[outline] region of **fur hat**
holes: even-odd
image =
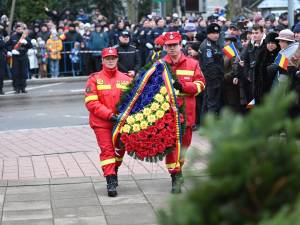
[[[218,24],[214,23],[212,23],[208,25],[207,30],[207,34],[214,33],[220,33],[221,29],[221,28]]]
[[[274,32],[269,32],[271,33],[268,33],[265,39],[265,42],[268,43],[274,43],[278,44],[280,42],[276,39],[278,36],[278,34]]]

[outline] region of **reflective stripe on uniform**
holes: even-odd
[[[192,70],[176,70],[176,75],[189,76],[193,76],[194,75],[194,71]]]
[[[166,164],[167,169],[174,169],[179,166],[180,166],[180,163],[169,163],[171,164]]]
[[[117,82],[116,87],[116,88],[124,90],[127,90],[128,89],[127,85],[119,84]]]
[[[111,85],[97,85],[97,90],[110,90],[111,89]]]
[[[192,83],[196,84],[197,88],[197,93],[194,95],[198,95],[202,90],[203,92],[204,88],[205,87],[203,82],[199,81],[195,81]]]
[[[117,162],[119,162],[123,161],[123,158],[119,157],[117,157],[115,158]]]
[[[92,101],[94,101],[98,100],[98,96],[96,95],[92,95],[85,97],[85,103]]]
[[[197,86],[197,93],[194,95],[197,95],[202,91],[200,82],[196,81],[192,82]]]
[[[116,162],[116,159],[115,158],[111,158],[111,159],[104,160],[100,162],[101,164],[101,166],[106,166],[104,165],[112,164]]]

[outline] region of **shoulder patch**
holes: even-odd
[[[212,50],[211,49],[207,49],[206,54],[207,58],[211,58],[212,56]]]
[[[86,88],[85,92],[87,93],[91,93],[92,91],[91,87],[89,86],[87,87]]]

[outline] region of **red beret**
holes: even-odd
[[[117,49],[115,48],[110,47],[108,48],[104,48],[102,51],[102,58],[104,58],[108,56],[114,56],[118,57]]]
[[[171,44],[180,43],[182,39],[180,34],[177,32],[167,32],[164,36],[164,44],[167,44],[165,45]]]
[[[164,44],[164,37],[165,36],[161,35],[159,36],[155,39],[154,43],[157,45],[163,46]]]

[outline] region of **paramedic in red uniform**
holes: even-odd
[[[94,130],[100,150],[100,161],[103,172],[107,182],[107,186],[108,196],[114,197],[118,194],[116,188],[118,185],[117,173],[118,168],[121,164],[124,153],[124,151],[116,153],[115,149],[112,142],[112,131],[114,124],[117,120],[117,115],[116,106],[119,101],[122,92],[130,82],[131,78],[119,71],[117,67],[118,55],[116,48],[106,48],[102,50],[103,65],[103,69],[99,72],[94,73],[90,75],[86,84],[85,97],[85,103],[88,110],[90,112],[89,119],[90,126]]]
[[[186,129],[184,134],[183,134],[181,146],[181,152],[174,151],[166,156],[166,161],[167,167],[171,175],[172,181],[172,188],[171,192],[176,193],[181,192],[180,186],[183,181],[182,174],[182,168],[184,161],[183,157],[186,151],[191,144],[192,136],[192,128],[195,123],[195,118],[200,115],[195,115],[196,100],[195,96],[204,90],[205,86],[205,79],[201,71],[198,61],[192,58],[185,56],[182,52],[181,39],[182,39],[180,34],[176,32],[167,32],[164,36],[164,44],[167,55],[162,59],[169,64],[173,74],[175,74],[178,80],[173,85],[175,89],[179,91],[179,94],[177,100],[179,104],[183,104],[183,101],[185,101],[186,124]]]

